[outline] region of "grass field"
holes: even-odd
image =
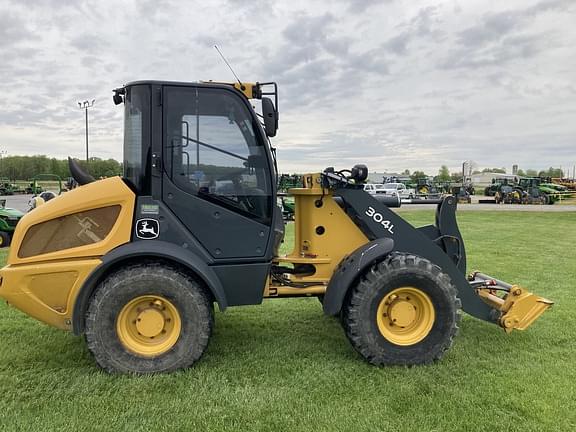
[[[97,369],[82,338],[43,325],[4,305],[0,305],[0,431],[59,430],[315,431],[576,431],[576,300],[574,295],[576,228],[576,213],[463,212],[458,215],[468,252],[469,267],[524,286],[555,301],[556,305],[527,331],[506,335],[499,327],[465,316],[454,346],[440,363],[423,367],[373,367],[362,361],[349,345],[337,321],[322,315],[320,303],[315,299],[269,300],[262,306],[234,308],[223,314],[217,311],[215,333],[204,357],[194,368],[168,375],[137,377],[108,375]],[[432,211],[403,212],[403,216],[416,225],[431,222]]]

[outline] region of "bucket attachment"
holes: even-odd
[[[470,275],[468,279],[471,285],[481,299],[494,308],[496,315],[496,321],[507,333],[511,333],[513,329],[524,330],[530,326],[541,314],[553,304],[553,302],[533,294],[518,285],[511,285],[505,282],[501,281],[479,272],[475,272]]]

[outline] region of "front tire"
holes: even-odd
[[[456,289],[448,276],[437,266],[425,259],[417,256],[404,254],[393,254],[384,261],[373,266],[361,279],[348,296],[343,312],[343,325],[347,336],[354,349],[367,361],[375,365],[407,365],[426,364],[440,359],[450,347],[457,332],[461,305]]]
[[[99,366],[111,373],[149,373],[166,372],[189,367],[201,357],[207,347],[213,325],[213,314],[212,305],[203,287],[194,279],[172,267],[157,262],[126,267],[110,275],[99,284],[89,306],[86,318],[86,338],[88,346]]]

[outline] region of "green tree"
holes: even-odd
[[[549,167],[548,170],[543,170],[538,173],[538,176],[542,177],[546,177],[561,178],[564,176],[563,171],[559,168],[557,168]]]
[[[428,176],[422,171],[417,171],[419,170],[415,171],[414,171],[410,177],[413,182],[417,182],[417,180],[423,178],[427,178]]]
[[[486,168],[481,171],[484,173],[489,172],[496,173],[500,173],[504,174],[506,173],[506,169],[504,167],[502,168]]]
[[[68,165],[68,161],[64,159],[49,158],[44,155],[36,155],[34,156],[8,156],[0,159],[0,177],[7,178],[14,180],[28,180],[39,174],[54,174],[59,176],[63,179],[70,177]],[[92,158],[87,171],[96,178],[121,175],[122,171],[122,164],[113,159],[103,160],[99,158]],[[81,166],[85,169],[85,161],[80,161]]]
[[[529,177],[536,177],[538,176],[538,172],[536,170],[532,169],[527,169],[526,172],[526,176]]]
[[[442,182],[447,182],[451,180],[451,178],[449,170],[447,166],[443,164],[439,170],[439,173],[436,179],[437,181]]]
[[[462,181],[462,173],[458,172],[454,172],[450,174],[450,180],[453,182],[458,182]]]

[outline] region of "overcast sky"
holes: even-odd
[[[0,0],[0,149],[9,155],[26,154],[84,158],[84,113],[78,109],[78,100],[97,99],[90,113],[90,156],[122,159],[122,109],[113,105],[111,89],[136,79],[185,80],[234,80],[212,46],[217,43],[243,81],[278,81],[280,96],[280,131],[273,141],[278,149],[280,171],[316,171],[331,165],[342,168],[365,162],[371,171],[394,171],[422,169],[433,175],[443,163],[456,171],[464,160],[474,160],[479,167],[508,167],[517,162],[522,168],[571,167],[576,164],[576,9],[575,0],[437,1],[364,0],[301,1],[243,0],[214,1]]]

